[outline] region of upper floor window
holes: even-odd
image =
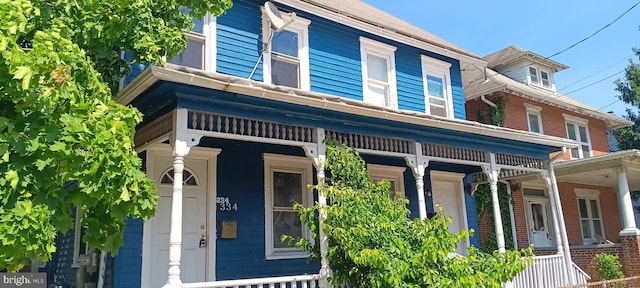
[[[269,46],[265,48],[263,67],[264,82],[267,83],[306,90],[310,90],[310,86],[308,44],[308,27],[311,21],[296,16],[294,19],[286,20],[291,22],[282,29],[278,31],[273,31],[268,20],[263,23],[263,41]]]
[[[528,127],[530,132],[538,133],[542,134],[543,132],[542,120],[541,115],[541,107],[536,106],[528,104],[525,104],[528,122]]]
[[[578,206],[580,217],[583,242],[586,245],[604,242],[605,238],[603,224],[600,211],[599,195],[599,191],[595,190],[579,189],[574,189],[578,200]]]
[[[392,166],[372,164],[367,164],[367,169],[369,173],[372,183],[377,183],[386,178],[390,183],[390,196],[393,200],[397,197],[405,197],[404,193],[404,174],[403,174],[406,169],[405,167]]]
[[[297,237],[309,238],[309,232],[300,220],[297,212],[293,210],[294,203],[309,205],[313,202],[312,195],[307,188],[312,182],[312,164],[310,158],[270,154],[264,154],[265,192],[265,250],[267,259],[306,258],[308,254],[289,243],[281,241],[282,234]]]
[[[534,85],[543,87],[548,89],[552,89],[552,85],[551,76],[549,72],[538,68],[536,67],[530,66],[528,67],[529,83]]]
[[[453,110],[450,80],[450,71],[451,63],[443,61],[422,55],[421,58],[422,69],[425,100],[425,111],[427,114],[445,117],[453,117]]]
[[[395,67],[395,53],[396,47],[365,38],[360,37],[362,74],[363,80],[363,98],[365,102],[388,107],[397,108],[397,97]]]
[[[216,23],[216,18],[212,15],[207,15],[200,19],[194,19],[194,28],[190,31],[184,33],[187,39],[187,46],[180,54],[176,55],[166,61],[169,63],[200,69],[211,71],[215,71],[215,45],[216,41],[215,37]]]
[[[582,158],[591,157],[591,147],[589,134],[588,129],[588,121],[584,119],[579,118],[564,114],[565,119],[566,123],[567,133],[567,138],[574,140],[580,143],[580,147],[571,149],[571,158]]]

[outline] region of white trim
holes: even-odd
[[[74,239],[73,246],[74,244],[73,256],[73,260],[70,268],[78,268],[84,266],[89,266],[85,263],[88,259],[87,256],[80,257],[80,255],[91,255],[87,253],[91,250],[85,242],[85,251],[80,251],[80,243],[83,242],[81,233],[82,225],[81,218],[82,220],[82,211],[80,207],[76,207],[75,215],[74,228]]]
[[[281,29],[298,34],[298,51],[299,79],[300,83],[298,83],[300,87],[294,87],[302,90],[309,91],[310,89],[310,67],[309,60],[308,27],[312,21],[296,16],[292,19],[287,15],[282,15],[285,19],[285,23],[290,23]],[[262,17],[262,42],[264,46],[263,49],[263,83],[272,84],[271,65],[271,45],[273,34],[277,32],[272,29],[271,24],[264,12],[264,8],[261,8],[263,16]]]
[[[581,236],[584,245],[591,245],[598,240],[594,239],[595,231],[595,227],[593,221],[595,219],[599,220],[600,224],[600,229],[603,235],[598,235],[605,239],[606,239],[606,234],[603,217],[603,212],[601,208],[600,197],[600,191],[598,190],[589,189],[575,188],[574,191],[576,195],[578,214],[579,225],[581,229]],[[587,221],[589,221],[590,230],[591,234],[591,238],[584,238],[584,232],[582,229],[582,224],[583,218],[581,214],[580,207],[580,200],[584,200],[586,205],[587,213]],[[598,218],[594,218],[593,212],[591,208],[591,203],[592,199],[596,201],[598,212]]]
[[[530,206],[531,202],[540,204],[544,204],[545,211],[543,211],[546,221],[548,232],[551,238],[551,242],[549,246],[538,246],[534,248],[551,248],[555,247],[556,243],[556,239],[553,237],[555,229],[553,222],[553,218],[551,214],[551,210],[550,199],[548,196],[540,197],[542,196],[530,196],[524,195],[523,191],[523,197],[527,232],[529,243],[535,245],[532,233],[532,229],[531,225],[533,220],[533,216],[531,215]],[[545,191],[546,195],[548,193],[546,189],[540,189]],[[526,187],[533,189],[537,189],[539,188]],[[514,238],[517,237],[514,233]]]
[[[450,118],[454,118],[454,114],[452,92],[450,71],[451,63],[423,55],[421,55],[421,60],[422,76],[425,104],[425,114],[433,115],[430,110],[430,104],[428,90],[427,76],[432,75],[443,79],[444,98],[446,115],[443,117]]]
[[[373,100],[368,87],[370,81],[376,81],[374,80],[369,80],[368,74],[367,55],[372,55],[383,58],[387,60],[387,82],[380,85],[388,85],[388,93],[387,97],[389,98],[386,107],[398,109],[397,85],[396,78],[395,55],[396,47],[383,43],[360,36],[359,38],[360,42],[361,65],[362,75],[363,101],[377,105]]]
[[[566,122],[573,122],[587,126],[589,122],[588,119],[582,118],[564,113],[562,114]]]
[[[553,74],[550,69],[534,64],[530,64],[526,66],[526,81],[529,85],[547,90],[555,91],[555,87],[553,79]],[[548,78],[549,84],[548,86],[543,84],[542,74],[543,72],[547,74]],[[537,81],[535,83],[531,78],[530,68],[535,69]]]
[[[208,178],[206,190],[207,196],[206,228],[208,241],[206,260],[207,264],[206,273],[206,281],[216,281],[216,252],[217,248],[216,244],[217,234],[216,219],[217,175],[217,156],[221,153],[222,149],[216,148],[192,147],[185,159],[190,159],[207,160]],[[141,287],[149,288],[149,280],[152,277],[150,269],[152,261],[169,261],[169,259],[153,259],[150,249],[151,247],[151,232],[152,228],[149,221],[145,221],[143,225],[142,264],[141,271]],[[156,167],[155,162],[155,157],[173,157],[171,146],[166,144],[158,144],[147,149],[146,166],[146,176],[152,178],[158,168],[165,169],[164,167]]]
[[[217,68],[217,17],[212,14],[208,13],[204,18],[205,22],[203,24],[203,32],[205,36],[205,50],[204,54],[205,58],[205,63],[204,69],[207,71],[211,71],[215,72]]]
[[[569,140],[569,129],[568,124],[572,124],[574,127],[574,133],[577,139],[575,140],[580,144],[577,148],[573,148],[570,150],[577,149],[578,153],[578,159],[584,158],[588,158],[593,156],[593,149],[590,137],[588,122],[586,119],[581,118],[565,114],[563,114],[565,121],[565,132],[567,133],[567,137]],[[585,128],[586,138],[588,139],[582,139],[580,132],[580,128],[581,126]],[[589,147],[588,155],[584,155],[584,151],[582,149],[583,144]],[[575,159],[572,154],[571,152],[570,155],[571,159]]]
[[[273,204],[272,178],[271,176],[274,171],[281,171],[302,174],[303,181],[306,181],[304,188],[313,183],[313,171],[312,167],[313,163],[312,159],[305,157],[263,153],[264,165],[264,188],[265,210],[265,258],[268,260],[305,258],[310,255],[306,252],[296,248],[274,248],[273,237]],[[305,206],[313,204],[313,194],[308,191],[303,190],[302,201]],[[303,237],[310,239],[310,231],[305,228],[303,223]]]
[[[367,170],[369,174],[372,181],[386,179],[395,183],[395,190],[397,191],[392,191],[393,193],[397,192],[401,192],[403,198],[406,198],[406,192],[404,184],[404,172],[406,171],[406,167],[395,166],[374,164],[367,164]]]
[[[463,218],[461,230],[469,230],[467,217],[466,200],[465,196],[463,179],[466,175],[462,173],[448,172],[444,171],[430,170],[429,174],[430,174],[431,185],[433,185],[433,182],[436,181],[455,182],[457,184],[460,191],[460,200],[459,204],[461,215]],[[466,243],[466,248],[470,247],[470,238],[467,238]]]

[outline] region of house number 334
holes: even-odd
[[[237,203],[231,203],[229,199],[229,197],[217,197],[216,200],[216,202],[220,211],[237,211],[238,209]]]

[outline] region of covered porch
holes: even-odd
[[[281,90],[273,86],[216,74],[151,67],[123,92],[122,103],[134,105],[147,115],[136,136],[136,147],[146,160],[147,173],[158,183],[160,198],[157,216],[143,225],[141,287],[202,287],[248,287],[253,284],[271,287],[328,287],[327,279],[330,275],[330,265],[324,257],[320,263],[304,264],[305,254],[277,243],[277,233],[284,232],[302,235],[306,233],[286,206],[278,205],[279,189],[294,187],[277,185],[281,179],[295,179],[297,189],[324,179],[324,140],[330,138],[357,149],[370,165],[371,178],[389,178],[396,188],[403,187],[413,216],[424,219],[434,212],[434,204],[441,204],[459,226],[453,230],[474,228],[477,223],[471,192],[474,175],[482,172],[495,195],[494,213],[501,213],[497,203],[497,183],[502,176],[514,173],[538,173],[546,176],[551,186],[555,181],[547,154],[573,143],[564,140],[485,125],[385,109],[320,93]],[[304,192],[296,200],[326,204],[325,197]],[[321,255],[325,255],[329,243],[321,238]],[[504,239],[498,234],[499,251],[504,252]]]

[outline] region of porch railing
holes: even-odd
[[[533,257],[533,263],[527,267],[525,271],[521,272],[513,281],[514,287],[517,288],[552,287],[560,287],[568,285],[569,283],[564,265],[564,260],[562,255],[550,255],[548,256],[537,256]]]
[[[573,270],[575,274],[577,282],[577,284],[586,284],[591,278],[589,275],[578,266],[574,263],[572,263],[573,265]]]
[[[247,279],[231,280],[195,283],[183,283],[182,287],[185,288],[314,288],[319,287],[319,283],[322,278],[319,274],[314,274],[310,275],[303,275],[291,276]]]

